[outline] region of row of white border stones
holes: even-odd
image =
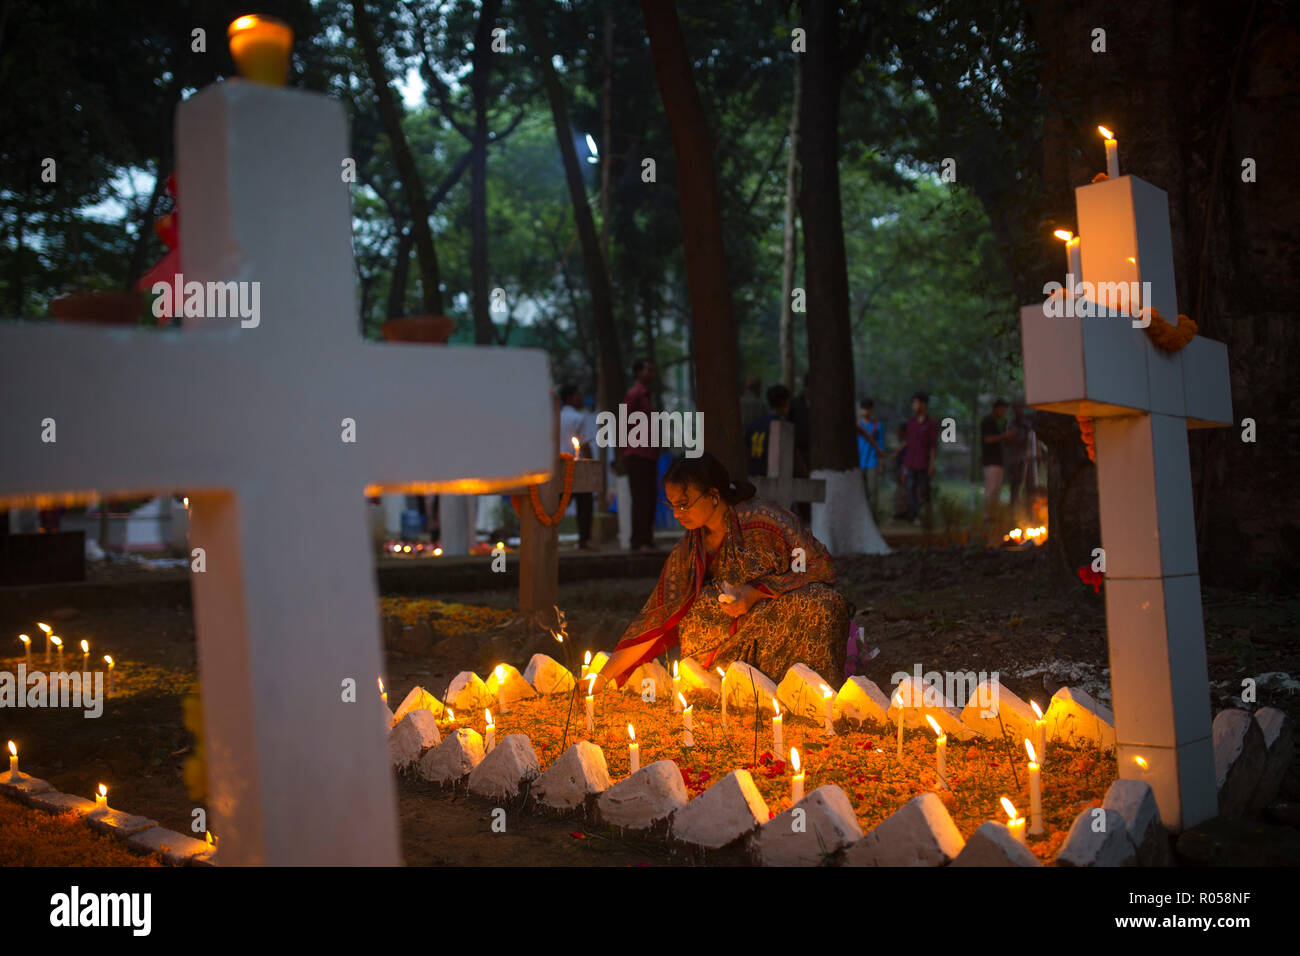
[[[525,803],[542,812],[577,812],[604,825],[626,830],[662,833],[669,842],[706,852],[740,845],[752,861],[763,865],[958,866],[1038,866],[1042,863],[1001,824],[988,820],[964,841],[939,797],[933,792],[918,795],[865,835],[846,793],[833,783],[820,786],[791,808],[772,818],[748,771],[736,769],[691,801],[677,765],[671,759],[654,762],[616,783],[610,780],[602,748],[586,740],[577,741],[544,772],[526,734],[508,734],[487,753],[480,733],[464,726],[443,740],[437,722],[444,703],[467,712],[542,694],[567,694],[574,686],[573,674],[548,655],[537,654],[521,676],[513,666],[502,665],[503,680],[464,672],[454,677],[441,701],[417,685],[393,714],[388,745],[393,768],[445,786],[461,787],[481,799]],[[1084,808],[1055,857],[1058,866],[1170,866],[1173,854],[1150,787],[1142,780],[1117,779],[1108,790],[1101,808]],[[1224,711],[1215,722],[1216,753],[1223,752],[1220,789],[1227,787],[1225,814],[1272,801],[1293,752],[1291,727],[1280,710],[1264,707],[1254,717],[1245,711]],[[779,684],[750,666],[736,661],[725,675],[729,706],[771,708],[774,697],[789,711],[820,721],[825,714],[824,680],[804,664],[794,665]],[[997,687],[999,719],[982,717],[978,691],[963,710],[946,701],[904,708],[905,726],[923,725],[927,713],[960,739],[1003,736],[1004,731],[1031,738],[1035,713],[1005,687]],[[1078,688],[1063,688],[1054,696],[1045,717],[1048,740],[1080,740],[1113,749],[1115,739],[1111,713]],[[894,727],[898,709],[873,681],[859,676],[848,679],[833,700],[833,717]],[[723,682],[691,659],[678,665],[682,684],[692,696],[720,697]],[[635,671],[623,686],[639,693],[652,680],[657,699],[674,691],[667,671],[655,661]],[[911,677],[899,685],[906,702]],[[593,671],[603,664],[603,653],[591,662]]]
[[[0,774],[0,793],[31,807],[53,814],[74,813],[97,832],[116,837],[124,841],[129,849],[142,853],[156,853],[169,865],[215,866],[215,846],[159,826],[157,821],[106,807],[99,807],[95,802],[76,795],[57,791],[46,781],[19,771]]]

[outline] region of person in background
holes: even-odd
[[[752,422],[766,413],[766,407],[761,392],[761,379],[757,376],[751,376],[747,381],[741,397],[741,426],[747,426]]]
[[[891,471],[896,483],[892,517],[899,520],[905,519],[908,511],[909,503],[906,484],[906,469],[903,463],[903,456],[905,452],[907,427],[905,423],[898,426],[896,436],[899,442],[898,446],[891,454],[889,459]]]
[[[768,451],[770,425],[773,420],[789,420],[790,413],[791,393],[785,386],[778,383],[770,386],[767,392],[767,412],[750,421],[746,427],[745,437],[748,454],[747,473],[751,476],[767,476]]]
[[[809,477],[811,457],[811,407],[807,394],[811,373],[806,371],[802,381],[802,391],[791,399],[789,417],[795,426],[795,445],[796,451],[794,477]],[[811,524],[811,502],[795,502],[794,509],[806,526]]]
[[[995,520],[998,511],[1004,471],[1003,462],[1003,449],[1012,434],[1007,430],[1006,413],[1008,405],[1005,399],[998,398],[994,403],[990,414],[983,418],[980,425],[981,459],[985,481],[984,494],[986,522]]]
[[[653,524],[658,498],[658,467],[659,449],[650,445],[620,449],[620,456],[626,468],[631,496],[632,531],[630,545],[633,551],[656,551],[653,541]],[[636,382],[628,391],[624,400],[629,415],[639,410],[649,418],[653,413],[653,403],[650,388],[655,376],[655,363],[641,357],[633,363],[632,369]]]
[[[864,485],[874,520],[877,518],[877,508],[881,476],[884,461],[883,440],[883,426],[874,418],[874,401],[870,398],[863,398],[860,403],[860,412],[857,424],[860,469],[863,473]]]
[[[560,440],[560,452],[573,454],[572,440],[576,438],[580,447],[580,458],[594,458],[592,451],[594,440],[592,419],[582,410],[586,401],[578,387],[570,383],[561,387],[559,394],[561,403]],[[593,494],[589,492],[575,492],[572,496],[577,509],[578,545],[579,550],[599,550],[590,542],[593,516]]]
[[[909,508],[907,517],[916,525],[922,525],[922,510],[930,501],[930,482],[936,471],[936,459],[938,432],[937,422],[928,415],[928,395],[924,392],[917,392],[913,397],[911,404],[913,415],[907,422],[903,463],[907,470],[907,485]]]
[[[1017,512],[1018,504],[1022,510],[1029,511],[1021,501],[1020,494],[1023,488],[1025,502],[1033,502],[1037,492],[1034,456],[1034,439],[1032,418],[1026,414],[1024,403],[1018,400],[1011,403],[1012,417],[1008,427],[1008,437],[1005,443],[1005,456],[1006,478],[1010,493],[1010,504],[1014,519],[1018,521],[1024,516]]]

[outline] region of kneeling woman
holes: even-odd
[[[608,678],[623,683],[635,667],[680,643],[681,653],[712,669],[742,658],[778,682],[794,663],[803,663],[837,683],[844,666],[849,625],[845,600],[834,588],[835,573],[829,553],[794,515],[769,501],[754,498],[755,488],[746,481],[732,482],[720,461],[706,452],[696,459],[678,457],[663,477],[666,496],[686,533],[668,556],[655,589],[601,671],[601,684]],[[719,596],[735,596],[729,604],[719,600]]]

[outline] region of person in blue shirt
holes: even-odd
[[[883,444],[883,426],[874,416],[874,400],[868,397],[861,400],[859,418],[857,423],[859,459],[859,466],[863,473],[865,488],[874,519],[876,515],[884,457]]]

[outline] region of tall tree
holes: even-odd
[[[365,0],[352,0],[355,30],[358,42],[362,49],[375,89],[379,110],[411,215],[411,226],[420,272],[423,309],[426,314],[441,315],[443,311],[439,269],[429,216],[429,208],[422,178],[411,152],[402,124],[402,111],[392,90],[388,70],[378,43],[373,23],[366,9]]]
[[[625,380],[614,323],[613,302],[608,274],[587,197],[581,169],[577,157],[562,88],[552,62],[552,49],[534,0],[520,0],[531,44],[537,56],[552,114],[589,281],[594,323],[599,353],[599,371],[597,393],[597,408],[607,409],[623,398]]]
[[[781,379],[788,389],[794,390],[796,374],[794,342],[794,321],[792,295],[796,272],[797,204],[799,168],[798,162],[799,140],[799,112],[801,96],[803,59],[800,55],[795,61],[794,84],[789,131],[790,139],[786,175],[786,194],[784,216],[782,276],[782,297],[779,332],[781,368]]]
[[[656,75],[674,146],[694,346],[700,359],[696,365],[696,398],[704,423],[705,446],[724,463],[732,474],[744,474],[746,458],[742,440],[738,399],[740,384],[737,333],[723,239],[723,229],[712,143],[675,6],[653,0],[641,0]]]

